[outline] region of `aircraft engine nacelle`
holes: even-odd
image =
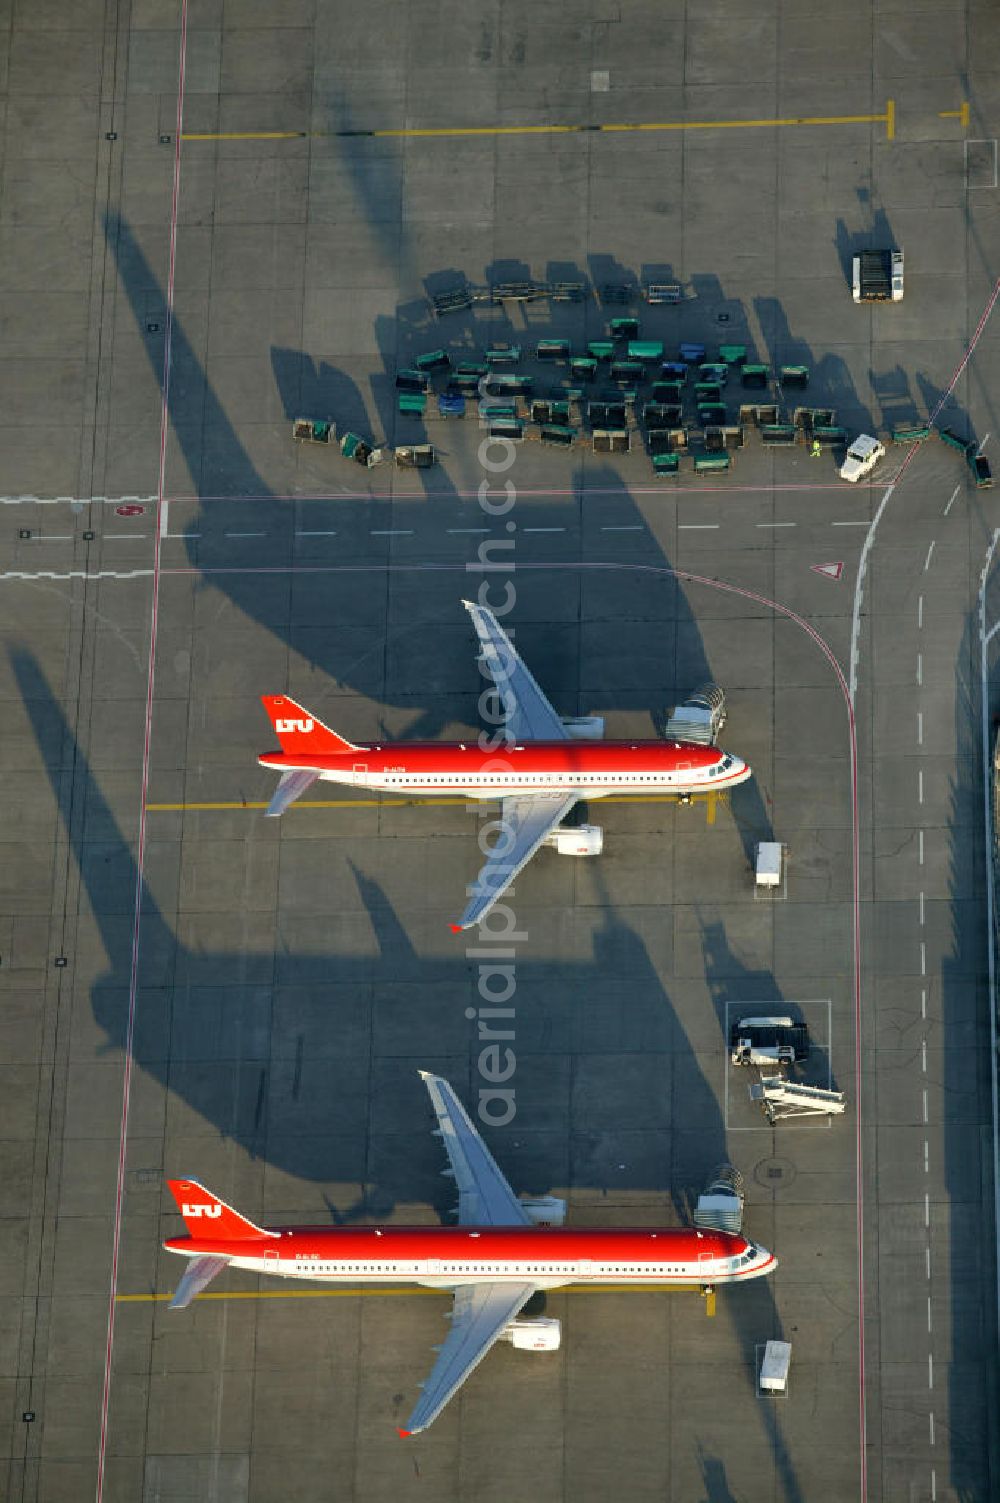
[[[603,831],[601,827],[589,825],[583,825],[576,827],[559,827],[548,835],[544,843],[552,847],[561,855],[588,857],[600,855],[603,847]]]
[[[566,1200],[552,1196],[539,1196],[521,1199],[520,1204],[533,1224],[543,1226],[560,1226],[564,1225],[567,1209]]]
[[[568,717],[560,717],[561,723],[566,731],[569,738],[590,741],[603,740],[605,732],[605,722],[603,716],[572,716]]]
[[[512,1322],[507,1326],[503,1334],[511,1343],[515,1349],[531,1351],[557,1351],[561,1344],[561,1324],[558,1318],[539,1318],[535,1319],[519,1319]]]

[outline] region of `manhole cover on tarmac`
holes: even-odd
[[[781,1188],[791,1183],[796,1176],[796,1168],[790,1160],[780,1157],[772,1157],[760,1161],[753,1171],[756,1182],[766,1188],[772,1189]]]

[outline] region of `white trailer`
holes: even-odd
[[[763,1393],[786,1392],[791,1353],[791,1344],[783,1341],[771,1340],[766,1343],[759,1373],[759,1390]]]
[[[779,842],[761,842],[757,844],[755,855],[755,885],[759,888],[776,888],[780,886],[782,872],[783,848]]]

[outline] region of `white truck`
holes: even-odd
[[[904,293],[904,259],[902,250],[895,249],[861,251],[854,256],[852,262],[852,294],[855,302],[902,301]]]
[[[870,435],[863,434],[855,438],[848,449],[839,470],[840,477],[851,483],[856,483],[871,472],[877,463],[885,454],[885,448],[878,439]]]
[[[732,1023],[730,1034],[731,1062],[738,1066],[790,1065],[808,1058],[809,1050],[808,1031],[805,1024],[796,1022],[791,1016],[745,1016]]]

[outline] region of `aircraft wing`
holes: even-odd
[[[169,1304],[170,1309],[185,1309],[229,1263],[228,1257],[221,1256],[204,1255],[191,1259]]]
[[[277,787],[265,812],[265,817],[280,816],[296,800],[309,789],[319,776],[318,770],[306,768],[288,770],[282,774]]]
[[[456,1288],[451,1327],[422,1393],[401,1434],[408,1435],[419,1433],[428,1427],[534,1293],[537,1286],[530,1284],[485,1283]]]
[[[488,857],[475,882],[470,899],[458,923],[451,927],[457,932],[479,924],[553,829],[560,823],[579,800],[579,794],[555,790],[549,793],[510,796],[502,800],[502,820],[504,829],[495,849]]]
[[[458,1219],[460,1225],[485,1226],[530,1225],[530,1219],[510,1187],[449,1083],[440,1077],[421,1071],[421,1076],[428,1090],[438,1122],[437,1134],[442,1138],[459,1194]]]
[[[481,656],[485,661],[502,701],[508,732],[517,743],[535,740],[558,740],[569,739],[565,728],[533,676],[517,653],[507,634],[499,624],[493,612],[485,607],[464,600],[481,643]]]

